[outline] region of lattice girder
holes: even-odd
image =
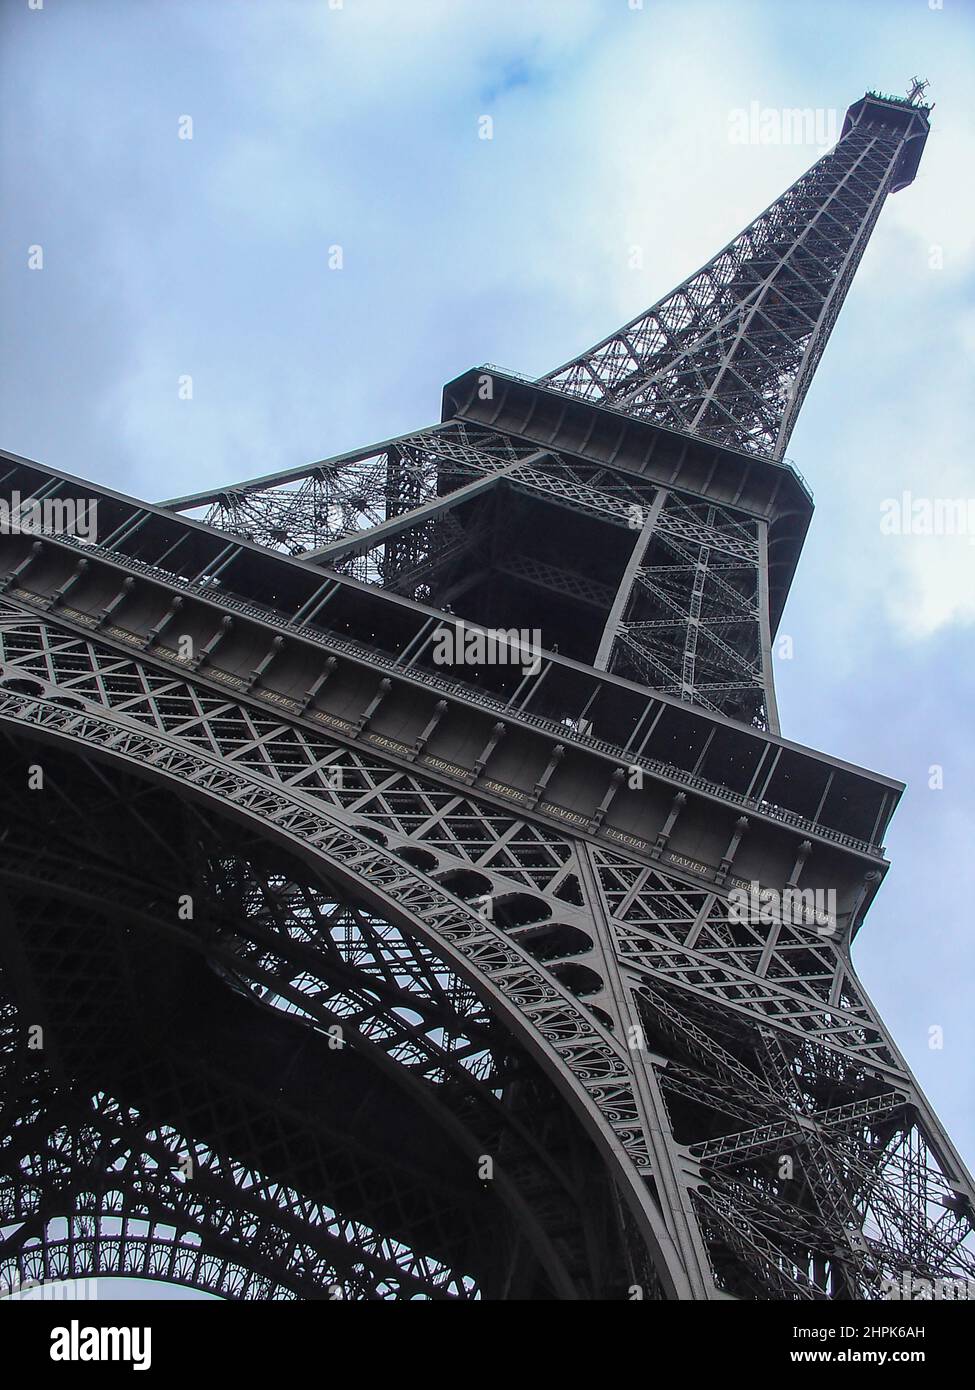
[[[303,467],[153,506],[92,487],[110,524],[95,544],[57,531],[0,537],[0,757],[12,794],[0,847],[0,1278],[140,1273],[235,1297],[511,1297],[876,1298],[906,1270],[932,1278],[975,1277],[973,1184],[856,977],[848,948],[884,873],[883,836],[900,785],[779,738],[770,651],[813,506],[810,491],[783,455],[800,406],[886,196],[912,180],[927,132],[927,107],[870,94],[850,109],[839,143],[709,263],[623,329],[536,383],[486,367],[447,383],[442,424]],[[502,628],[505,658],[441,661],[431,652],[446,623],[459,637]],[[38,500],[59,496],[68,479],[10,455],[1,486]],[[837,900],[825,917],[781,905],[827,884]],[[762,906],[743,916],[732,895],[748,889]],[[45,793],[28,790],[27,767],[45,769]],[[183,919],[173,910],[180,887],[196,911]]]
[[[881,1277],[906,1255],[943,1274],[968,1271],[965,1207],[934,1220],[932,1203],[967,1189],[962,1169],[945,1174],[931,1159],[929,1134],[939,1153],[951,1152],[838,946],[811,929],[780,923],[731,928],[725,896],[673,871],[554,834],[522,810],[508,814],[389,766],[375,750],[355,749],[338,736],[312,748],[237,699],[220,699],[138,659],[71,638],[24,614],[0,690],[0,717],[17,742],[36,733],[71,740],[97,763],[124,757],[206,794],[261,822],[258,840],[286,831],[326,855],[344,880],[354,874],[367,901],[382,895],[386,920],[395,901],[426,934],[462,947],[463,971],[495,1019],[519,1010],[583,1083],[576,1096],[613,1133],[639,1192],[642,1172],[653,1174],[657,1191],[685,1189],[684,1210],[701,1214],[690,1226],[674,1225],[669,1203],[655,1208],[661,1245],[681,1251],[676,1267],[706,1296],[709,1288],[747,1297],[812,1297],[852,1288],[858,1297],[876,1297]],[[289,881],[236,880],[224,871],[215,883],[228,906],[251,902],[250,944],[235,949],[225,968],[288,1003],[289,1017],[340,1018],[368,1034],[370,1016],[353,978],[374,979],[370,989],[414,989],[430,968],[385,967],[374,944],[369,972],[362,977],[360,929],[324,988],[313,983],[312,960],[323,957],[306,891]],[[378,1012],[378,1042],[427,1079],[481,1056],[485,1013],[465,1022],[450,999],[439,999],[464,1041],[459,1049],[430,1046],[429,1031],[410,1023],[388,1031]],[[765,1192],[776,1138],[802,1175],[775,1200]],[[275,907],[291,923],[287,956],[269,956],[261,922]],[[795,1083],[792,1098],[764,1079],[769,1029]],[[558,1228],[557,1185],[547,1178],[537,1218]],[[493,924],[475,915],[461,928],[456,913],[486,897],[498,906]],[[917,1143],[924,1147],[924,1203],[915,1205],[918,1180],[902,1181],[906,1162],[920,1175]],[[16,692],[17,671],[47,680],[43,695]],[[840,1177],[848,1197],[826,1205],[825,1192]],[[409,845],[432,879],[401,862]],[[871,1253],[850,1245],[851,1229],[860,1217],[859,1236]],[[174,735],[192,757],[163,751]],[[52,861],[44,877],[63,882],[68,875]],[[641,1047],[630,1047],[635,1021],[645,1029]],[[349,1285],[352,1296],[381,1296],[373,1290]],[[453,884],[453,907],[436,884]],[[443,1288],[465,1290],[448,1271]],[[558,920],[564,944],[545,930]],[[654,1255],[665,1288],[670,1274]],[[14,856],[30,865],[29,847]],[[34,657],[23,645],[32,630]],[[160,819],[145,807],[148,826]]]
[[[927,133],[926,109],[913,107],[909,118],[874,104],[846,124],[841,141],[707,264],[652,307],[586,353],[550,373],[542,380],[565,391],[747,450],[782,457],[810,380],[889,190],[903,185],[904,151]]]

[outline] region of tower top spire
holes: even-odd
[[[806,391],[885,198],[913,182],[927,136],[929,107],[920,100],[928,82],[913,78],[910,97],[868,92],[848,108],[838,142],[714,258],[670,293],[595,346],[541,378],[546,385],[742,451],[782,458]]]
[[[929,81],[920,79],[915,76],[911,80],[911,86],[908,95],[908,100],[913,104],[921,104],[921,99],[929,86]]]

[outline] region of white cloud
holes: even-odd
[[[965,547],[881,535],[879,502],[897,492],[954,497],[973,492],[970,367],[975,341],[970,285],[975,236],[971,29],[961,5],[902,5],[893,23],[886,4],[658,3],[630,12],[622,0],[354,0],[332,12],[324,1],[171,0],[163,7],[117,3],[108,23],[91,24],[91,4],[58,7],[57,26],[32,24],[27,62],[5,62],[3,243],[13,247],[45,239],[56,249],[42,287],[4,265],[7,442],[19,451],[149,496],[164,496],[309,461],[434,419],[444,378],[488,358],[525,371],[546,371],[642,310],[702,264],[815,160],[816,147],[731,144],[728,114],[756,100],[764,107],[844,106],[868,86],[902,85],[905,59],[927,64],[938,104],[918,181],[887,205],[807,400],[791,451],[817,492],[818,507],[786,619],[798,657],[780,666],[786,732],[901,772],[934,761],[929,745],[961,746],[958,685],[931,679],[931,658],[970,641],[975,588]],[[963,961],[970,933],[951,908],[971,816],[928,840],[903,833],[901,873],[915,894],[880,900],[865,937],[881,941],[873,970],[890,976],[888,924],[906,965],[917,966],[917,916],[941,923],[941,962]],[[910,996],[936,998],[961,1039],[972,1012],[920,963]],[[324,251],[334,240],[346,244],[347,270],[329,279]],[[486,107],[496,120],[495,141],[478,142],[474,122]],[[195,141],[176,144],[176,117],[194,114]],[[944,1083],[945,1109],[966,1122],[955,1084]],[[177,400],[177,377],[194,375],[194,402]],[[627,269],[630,246],[643,246],[643,270]],[[929,268],[931,246],[944,246],[944,270]],[[932,885],[947,885],[939,912],[930,908]],[[890,734],[891,711],[909,711]],[[913,1059],[931,1065],[922,1040]]]

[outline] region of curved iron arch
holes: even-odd
[[[283,843],[306,862],[326,864],[330,872],[345,877],[390,920],[432,945],[458,975],[467,980],[562,1090],[619,1181],[639,1229],[651,1252],[668,1296],[687,1296],[681,1271],[652,1196],[640,1176],[648,1168],[632,1106],[627,1105],[627,1068],[618,1046],[586,1010],[524,951],[416,868],[339,821],[338,816],[291,789],[268,785],[250,772],[178,746],[176,742],[120,716],[76,710],[15,691],[1,691],[0,721],[30,735],[84,749],[86,754],[136,769],[139,775],[178,784],[182,795],[216,802],[224,813],[262,827],[262,833]]]

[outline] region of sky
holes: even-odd
[[[533,375],[548,371],[641,311],[704,262],[825,152],[819,143],[736,143],[737,112],[811,107],[826,126],[869,88],[904,94],[914,74],[931,80],[932,130],[915,184],[888,200],[808,396],[788,452],[816,494],[816,512],[781,628],[793,653],[775,664],[780,716],[786,737],[909,783],[886,842],[893,865],[853,949],[858,973],[959,1149],[975,1165],[975,930],[975,754],[973,750],[975,535],[885,534],[880,524],[887,499],[975,499],[971,406],[975,324],[975,0],[817,0],[816,5],[737,0],[239,0],[0,0],[0,447],[153,500],[306,463],[437,421],[442,384],[481,361]],[[42,247],[43,269],[30,269],[31,247]]]

